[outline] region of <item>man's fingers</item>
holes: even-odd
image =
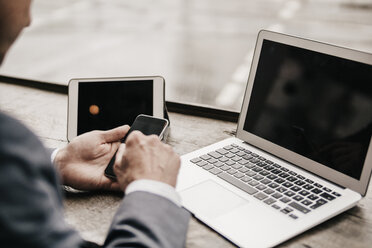
[[[104,131],[102,132],[102,136],[104,140],[105,143],[109,143],[118,141],[124,137],[128,131],[129,130],[129,126],[128,125],[124,125],[110,130]]]

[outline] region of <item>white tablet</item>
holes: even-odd
[[[135,119],[140,114],[145,114],[160,118],[164,118],[164,108],[165,98],[164,94],[165,86],[164,78],[159,76],[152,77],[134,77],[112,78],[94,78],[70,79],[68,90],[68,116],[67,139],[70,141],[75,137],[86,132],[94,130],[108,130],[126,124],[131,125]]]

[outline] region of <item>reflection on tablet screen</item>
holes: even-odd
[[[79,84],[78,92],[78,122],[77,129],[78,135],[93,130],[106,130],[126,124],[131,125],[137,116],[137,115],[142,114],[153,115],[153,80],[139,80],[137,81],[124,81],[102,82],[85,82]]]

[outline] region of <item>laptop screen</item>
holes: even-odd
[[[361,174],[372,132],[372,66],[365,64],[309,50],[263,39],[262,47],[244,126],[244,130],[269,141],[356,179],[360,179]]]

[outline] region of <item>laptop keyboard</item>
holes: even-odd
[[[249,150],[235,144],[231,144],[222,148],[196,158],[189,160],[193,163],[235,186],[283,213],[294,219],[299,217],[295,210],[300,212],[306,214],[316,209],[341,196],[338,192],[334,191],[295,172],[281,166],[269,160],[264,157],[254,153]]]

